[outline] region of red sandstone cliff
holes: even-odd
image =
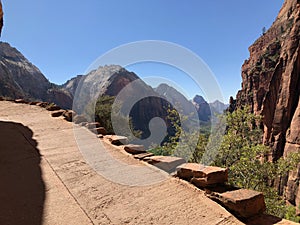
[[[238,91],[236,104],[238,108],[244,105],[250,105],[254,113],[263,115],[263,122],[262,127],[264,131],[263,142],[271,146],[272,152],[270,159],[275,160],[292,152],[300,151],[300,103],[299,99],[300,91],[300,47],[299,43],[300,37],[299,31],[300,21],[300,0],[285,0],[284,4],[271,28],[263,35],[249,48],[251,58],[247,59],[242,67],[242,90]],[[279,185],[280,192],[286,197],[288,201],[295,205],[300,206],[300,189],[299,185],[300,175],[300,164],[292,173],[291,171],[288,177],[282,179]]]

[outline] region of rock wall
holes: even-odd
[[[236,102],[236,107],[242,107],[249,104],[254,113],[259,114],[263,116],[263,122],[262,127],[264,131],[263,141],[272,147],[272,153],[269,157],[270,160],[275,160],[292,152],[300,151],[300,104],[299,100],[300,90],[300,47],[299,43],[300,37],[299,31],[300,21],[300,0],[285,0],[284,4],[271,28],[264,34],[249,48],[250,58],[246,60],[242,67],[242,89],[238,92]],[[300,203],[300,190],[299,186],[300,170],[298,166],[298,170],[291,172],[287,178],[281,181],[279,187],[280,193],[285,195],[288,201],[299,207]]]
[[[0,37],[1,35],[1,34],[3,26],[3,20],[4,22],[3,16],[4,14],[2,8],[2,4],[0,0]]]

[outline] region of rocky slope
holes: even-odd
[[[72,96],[74,96],[74,105],[73,109],[78,112],[85,112],[86,107],[90,101],[101,96],[118,96],[119,99],[122,99],[124,107],[128,106],[127,102],[141,96],[147,96],[141,100],[137,100],[130,110],[129,115],[132,119],[132,124],[135,129],[142,131],[142,138],[146,138],[150,135],[149,124],[150,120],[155,117],[160,117],[168,124],[170,123],[166,120],[167,110],[169,103],[144,82],[134,73],[130,72],[118,65],[109,65],[105,66],[102,66],[84,76],[78,76],[68,81],[66,84],[62,85],[63,90],[69,91]],[[132,87],[128,88],[127,91],[119,95],[120,91],[131,82],[136,84]],[[168,125],[168,134],[173,134],[172,128]]]
[[[177,106],[182,110],[185,115],[189,115],[193,110],[193,104],[181,93],[174,88],[168,85],[169,84],[162,83],[157,87],[153,89],[160,95],[163,96],[168,99],[170,99],[171,102],[174,102],[178,104]]]
[[[229,105],[219,101],[220,100],[217,100],[211,103],[209,103],[212,113],[222,114],[227,109]]]
[[[263,141],[272,147],[272,154],[269,156],[270,160],[275,160],[292,152],[300,151],[300,104],[299,100],[300,90],[300,47],[299,43],[300,37],[299,31],[300,21],[300,0],[285,0],[284,4],[271,28],[264,34],[249,48],[251,58],[247,59],[242,67],[242,89],[238,92],[236,102],[236,107],[241,107],[245,105],[250,105],[253,112],[263,116],[263,122],[262,127],[264,131]],[[288,201],[298,207],[300,206],[300,190],[299,186],[300,174],[300,164],[297,169],[281,180],[278,185],[281,194],[285,195]]]
[[[37,67],[31,63],[16,49],[10,46],[8,43],[0,42],[0,95],[13,98],[23,98],[29,100],[40,100],[44,101],[53,102],[65,108],[71,108],[72,100],[67,92],[59,89],[57,85],[50,83]]]

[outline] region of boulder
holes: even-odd
[[[77,114],[75,112],[71,110],[68,110],[64,112],[63,115],[66,121],[67,120],[68,122],[72,122],[72,118]]]
[[[221,204],[235,215],[242,218],[248,218],[257,215],[262,214],[266,209],[263,193],[255,191],[246,189],[240,189],[238,190],[230,191],[222,193],[218,193],[214,192],[208,195],[210,198],[220,203]]]
[[[128,138],[124,136],[112,135],[109,139],[110,142],[114,145],[123,145],[128,143]]]
[[[47,102],[39,102],[35,105],[45,108],[50,104]]]
[[[131,154],[137,154],[144,153],[146,152],[143,145],[138,145],[128,144],[130,145],[125,145],[124,148],[125,151]]]
[[[201,164],[193,163],[186,163],[176,168],[178,169],[177,170],[177,176],[183,179],[190,181],[198,187],[203,188],[203,187],[214,186],[220,184],[224,184],[228,179],[228,170],[225,168],[216,167],[212,166],[205,166]]]
[[[50,105],[46,106],[46,110],[51,111],[56,111],[62,109],[60,107],[54,104],[48,104]]]
[[[149,157],[154,156],[154,154],[149,152],[145,152],[147,153],[142,153],[134,155],[134,158],[141,160],[143,160],[145,158]]]
[[[151,164],[169,173],[175,172],[177,167],[187,162],[182,158],[170,156],[152,156],[147,158],[149,164]]]
[[[36,105],[41,102],[34,101],[33,102],[29,102],[29,105]]]
[[[57,117],[62,116],[65,112],[65,110],[59,110],[51,112],[51,116],[53,117]]]
[[[106,129],[103,127],[100,127],[92,129],[93,132],[97,134],[106,135],[107,133]]]
[[[73,121],[75,124],[79,124],[87,122],[87,120],[85,116],[81,115],[76,115],[73,117]]]

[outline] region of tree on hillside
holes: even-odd
[[[227,123],[227,128],[220,145],[217,145],[217,154],[213,155],[213,164],[216,166],[229,168],[229,183],[234,186],[260,191],[264,193],[267,209],[267,213],[283,218],[284,217],[298,222],[300,218],[295,216],[295,208],[287,206],[283,198],[279,196],[276,189],[272,187],[272,182],[278,177],[286,174],[295,167],[300,160],[300,154],[295,153],[290,155],[285,159],[281,158],[275,163],[266,160],[266,157],[271,151],[269,147],[262,144],[262,131],[259,126],[263,117],[252,114],[247,106],[243,109],[237,109],[231,113],[227,112],[220,120],[226,119]],[[192,152],[191,157],[189,161],[198,163],[206,161],[210,162],[211,160],[202,159],[207,150],[208,134],[195,135],[196,133],[185,136],[181,134],[182,129],[178,120],[177,112],[169,110],[169,118],[176,129],[175,136],[171,137],[168,143],[153,150],[155,154],[172,155],[178,143],[179,137],[183,138],[186,144],[183,153]],[[197,147],[193,149],[190,148],[190,143],[197,143]]]
[[[275,216],[283,217],[292,211],[290,208],[286,206],[284,199],[278,195],[276,190],[271,185],[274,180],[280,176],[287,174],[289,170],[295,168],[300,159],[300,154],[291,154],[285,159],[281,158],[276,162],[271,162],[266,159],[266,157],[271,151],[269,147],[262,144],[262,131],[258,126],[261,122],[262,117],[250,113],[250,108],[246,107],[243,109],[238,109],[231,113],[226,113],[227,126],[227,130],[220,147],[215,163],[216,166],[225,167],[229,167],[229,182],[233,185],[243,188],[251,189],[263,192],[265,197],[267,208],[267,212]]]

